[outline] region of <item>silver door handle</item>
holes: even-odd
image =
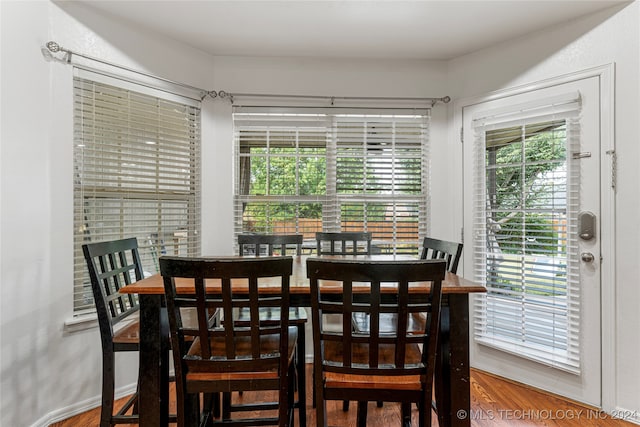
[[[582,252],[581,255],[581,260],[585,262],[589,263],[593,262],[595,258],[593,254],[589,252]]]

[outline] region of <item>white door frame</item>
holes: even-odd
[[[615,88],[614,74],[616,65],[612,63],[601,66],[490,93],[483,95],[455,100],[453,104],[454,118],[454,130],[462,130],[464,123],[463,108],[477,104],[593,77],[598,77],[600,84],[600,114],[601,118],[600,129],[600,179],[601,207],[600,213],[601,245],[601,342],[601,402],[603,410],[610,413],[616,409],[616,362],[615,353],[616,345],[615,298],[616,292],[615,259],[615,189],[616,181],[614,92]],[[460,170],[461,196],[458,200],[459,205],[455,211],[465,214],[462,188],[464,168],[461,143],[460,154]],[[465,139],[469,144],[471,136],[461,135],[461,139]],[[462,216],[459,223],[463,223]]]

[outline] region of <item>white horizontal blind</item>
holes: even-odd
[[[428,189],[428,115],[367,115],[345,114],[336,116],[334,120],[334,133],[336,141],[336,179],[335,183],[340,227],[341,231],[368,231],[372,233],[375,247],[385,252],[400,253],[417,253],[418,238],[426,234],[426,212]],[[329,223],[339,221],[328,216]]]
[[[200,108],[192,102],[182,103],[175,100],[176,96],[158,97],[158,91],[149,96],[141,86],[139,92],[112,84],[76,77],[74,83],[74,313],[79,314],[93,310],[93,301],[86,264],[80,247],[85,243],[133,237],[137,237],[145,273],[158,272],[157,257],[164,254],[197,255],[200,249]]]
[[[474,227],[475,279],[487,285],[487,293],[476,299],[475,312],[474,339],[478,342],[573,373],[580,373],[580,295],[575,226],[579,203],[579,170],[567,162],[567,153],[579,150],[579,94],[570,94],[546,102],[512,107],[514,113],[489,114],[475,120],[475,221]]]
[[[373,235],[374,247],[386,252],[417,252],[418,239],[426,234],[428,181],[428,112],[352,109],[270,108],[236,108],[234,115],[234,129],[236,152],[235,198],[236,202],[236,232],[303,233],[308,247],[313,246],[314,233],[318,231],[370,231]]]

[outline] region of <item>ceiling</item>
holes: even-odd
[[[541,0],[464,1],[450,0],[322,1],[295,0],[285,1],[224,1],[220,0],[178,1],[165,0],[149,1],[81,0],[85,5],[99,12],[178,41],[214,55],[360,58],[451,59],[511,39],[627,2],[616,0],[565,0],[561,1]]]

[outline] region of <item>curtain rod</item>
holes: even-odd
[[[204,89],[187,84],[175,81],[147,73],[95,57],[80,53],[64,48],[54,41],[49,41],[41,50],[44,57],[48,60],[55,60],[69,64],[73,64],[71,60],[74,55],[80,57],[93,61],[117,68],[143,76],[152,78],[176,86],[181,87],[195,91],[200,92],[201,101],[210,96],[213,98],[217,97],[217,93],[214,91],[208,91]],[[64,56],[61,58],[54,57],[53,53],[63,52]]]
[[[398,98],[394,97],[360,97],[338,96],[308,95],[263,94],[239,93],[230,93],[223,90],[217,91],[204,89],[187,84],[175,81],[140,71],[95,57],[80,53],[64,48],[54,41],[48,41],[41,51],[46,60],[54,60],[72,65],[72,56],[76,56],[117,68],[177,86],[200,92],[200,101],[204,100],[207,96],[214,98],[228,99],[232,103],[236,97],[270,98],[309,99],[322,99],[329,100],[333,106],[335,100],[391,101],[424,102],[430,102],[432,107],[439,102],[448,103],[452,99],[448,96],[436,98],[432,97],[419,98],[403,97]],[[53,54],[60,52],[65,53],[62,58],[55,57]]]
[[[329,100],[333,106],[335,100],[351,100],[374,101],[396,101],[419,102],[430,102],[432,107],[438,102],[449,103],[451,99],[449,96],[441,97],[437,98],[433,97],[369,97],[347,96],[304,95],[265,94],[239,93],[228,93],[222,90],[217,93],[220,98],[223,99],[227,98],[233,103],[235,97],[268,98],[306,99],[320,99]]]

